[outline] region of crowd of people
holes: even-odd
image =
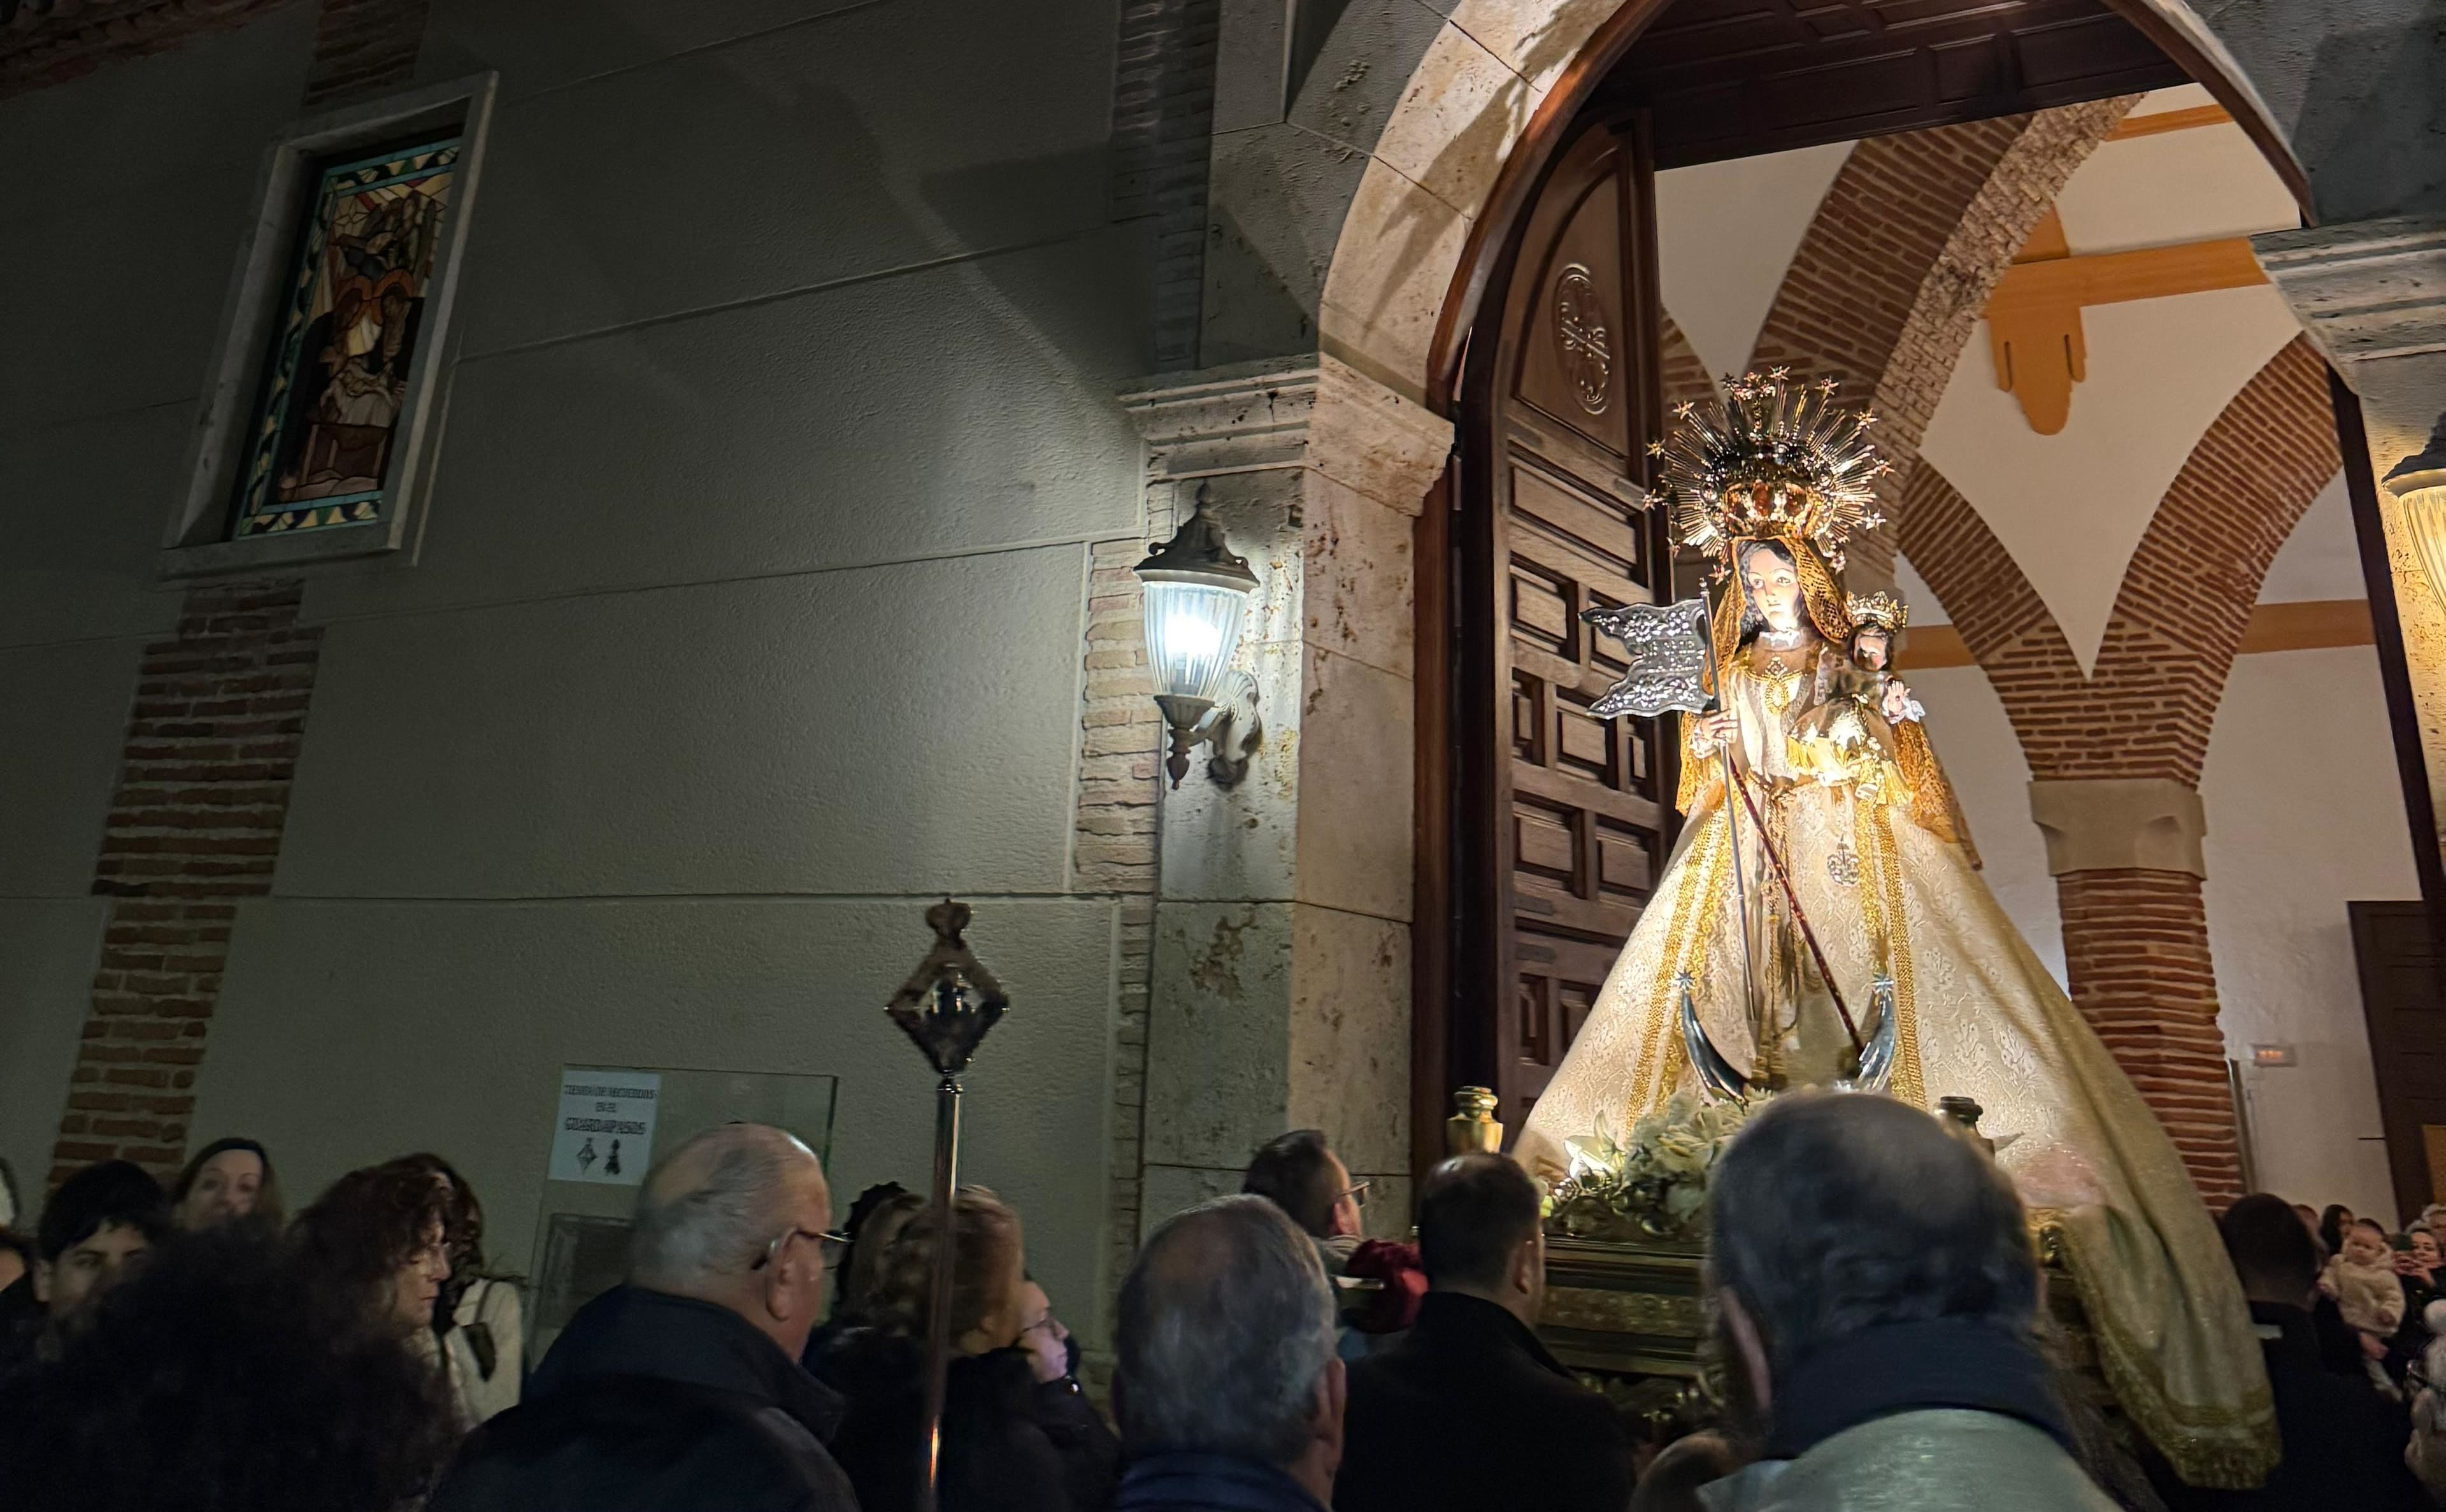
[[[1365,1190],[1316,1130],[1293,1130],[1254,1154],[1241,1192],[1179,1212],[1148,1234],[1118,1295],[1110,1387],[1100,1404],[1081,1384],[1079,1350],[1029,1270],[1022,1216],[988,1190],[963,1188],[946,1213],[892,1185],[867,1190],[840,1222],[818,1158],[782,1129],[729,1124],[688,1138],[646,1175],[633,1214],[626,1281],[583,1305],[529,1372],[519,1284],[488,1266],[478,1196],[448,1162],[420,1153],[348,1173],[289,1219],[270,1151],[244,1138],[205,1146],[167,1187],[124,1161],[78,1169],[53,1189],[29,1235],[0,1225],[0,1500],[25,1508],[353,1512],[782,1508],[832,1512],[921,1507],[931,1469],[943,1512],[1781,1512],[1808,1508],[2432,1507],[2446,1503],[2446,1313],[2434,1207],[2399,1235],[2340,1207],[2317,1213],[2263,1194],[2235,1203],[2219,1224],[2265,1353],[2284,1455],[2262,1488],[2201,1493],[2151,1471],[2102,1423],[2050,1342],[2041,1270],[2021,1203],[1986,1154],[1917,1110],[1877,1096],[1794,1093],[1756,1115],[1714,1170],[1708,1214],[1708,1314],[1723,1382],[1717,1427],[1657,1444],[1539,1341],[1547,1269],[1539,1186],[1505,1155],[1458,1156],[1421,1184],[1414,1243],[1362,1237]],[[926,1352],[937,1246],[954,1260],[943,1417],[931,1438]]]

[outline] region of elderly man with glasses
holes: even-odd
[[[537,1370],[520,1405],[490,1420],[473,1435],[429,1504],[430,1512],[660,1512],[665,1509],[750,1505],[803,1512],[856,1512],[852,1487],[826,1447],[843,1409],[839,1398],[798,1365],[845,1241],[831,1231],[830,1195],[818,1159],[789,1133],[763,1126],[733,1123],[695,1136],[667,1155],[642,1185],[626,1282],[581,1308]]]

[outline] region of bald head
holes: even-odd
[[[819,1301],[823,1274],[819,1236],[830,1224],[829,1191],[818,1157],[786,1130],[742,1123],[720,1126],[688,1139],[656,1164],[641,1187],[630,1241],[629,1280],[634,1286],[716,1302],[740,1313],[796,1353],[787,1336],[794,1333],[801,1345]]]

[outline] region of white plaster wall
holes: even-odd
[[[2366,588],[2343,474],[2341,470],[2312,503],[2272,562],[2263,581],[2259,600],[2262,604],[2365,599]]]
[[[464,1165],[488,1204],[499,1260],[526,1265],[556,1067],[573,1062],[837,1073],[837,1186],[928,1175],[931,1080],[880,1007],[928,945],[924,903],[953,892],[976,905],[975,943],[1016,1001],[971,1078],[969,1172],[1020,1203],[1038,1272],[1087,1334],[1101,1297],[1118,950],[1114,899],[1067,894],[1087,543],[1140,533],[1138,444],[1112,397],[1148,365],[1143,229],[1109,221],[1114,11],[1097,0],[978,9],[939,0],[758,0],[593,7],[581,26],[541,0],[438,0],[417,71],[423,81],[498,69],[501,91],[476,203],[434,491],[411,552],[312,574],[304,617],[328,630],[274,894],[244,910],[200,1085],[196,1139],[244,1130],[271,1140],[302,1200],[348,1166],[426,1146]],[[91,974],[102,904],[85,896],[140,644],[174,622],[177,599],[146,585],[263,141],[298,110],[314,8],[297,5],[211,41],[0,106],[0,202],[44,212],[0,217],[0,778],[40,804],[0,817],[0,1153],[47,1152]]]
[[[2382,1213],[2394,1207],[2359,984],[2346,922],[2346,902],[2417,898],[2418,890],[2375,650],[2356,646],[2239,657],[2220,706],[2201,786],[2207,812],[2205,892],[2228,1053],[2246,1060],[2253,1043],[2291,1043],[2298,1065],[2244,1071],[2261,1185],[2293,1200]]]
[[[2177,130],[2103,142],[2064,185],[2056,201],[2068,246],[2076,255],[2294,229],[2300,222],[2298,203],[2239,125],[2228,124]]]

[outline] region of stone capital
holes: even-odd
[[[1414,516],[1445,462],[1454,436],[1451,422],[1327,354],[1288,361],[1259,362],[1173,376],[1121,396],[1145,442],[1151,484],[1281,469],[1313,468],[1337,483],[1401,513]]]
[[[2250,241],[2263,268],[2335,367],[2358,389],[2355,370],[2361,364],[2446,351],[2446,215],[2391,217],[2341,223],[2253,236]]]
[[[2206,831],[2204,805],[2195,787],[2171,778],[2035,780],[2029,784],[2031,815],[2044,835],[2051,876],[2084,871],[2134,869],[2171,871],[2205,877],[2202,843]]]

